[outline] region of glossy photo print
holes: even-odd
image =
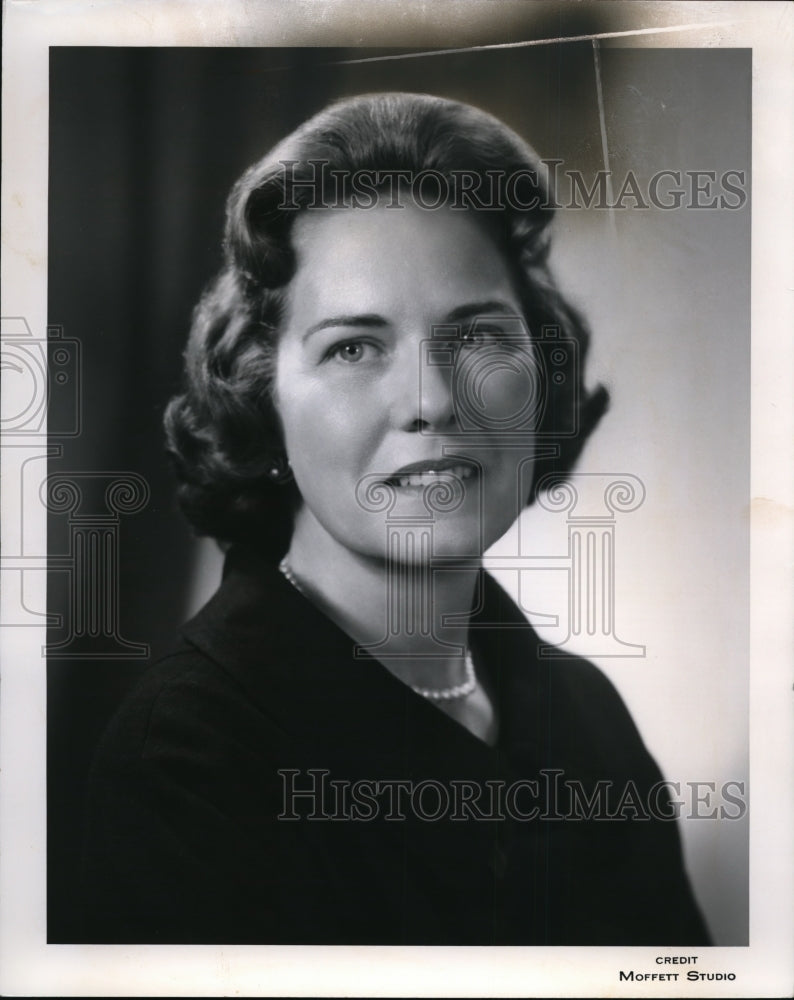
[[[4,624],[46,664],[46,738],[41,943],[48,954],[158,956],[195,971],[227,951],[249,971],[217,988],[274,989],[256,979],[256,957],[379,963],[394,950],[439,970],[461,961],[485,971],[502,957],[516,977],[492,995],[512,995],[541,955],[551,979],[527,980],[531,994],[572,989],[563,966],[581,968],[583,992],[737,995],[751,986],[743,966],[754,943],[751,919],[751,687],[762,665],[752,638],[755,303],[754,48],[643,40],[624,5],[562,6],[567,22],[536,5],[537,24],[503,4],[505,37],[445,46],[411,33],[367,40],[295,32],[293,44],[50,44],[47,51],[46,300],[37,314],[3,306],[4,377],[16,393],[3,414],[4,474],[21,498],[3,544]]]
[[[49,940],[125,944],[698,945],[747,943],[747,523],[737,517],[748,484],[750,63],[749,52],[607,51],[577,43],[404,61],[339,50],[51,50],[49,305],[56,353],[81,330],[82,430],[49,465],[51,612],[62,611],[50,634]],[[700,387],[720,369],[720,405]],[[216,594],[193,617],[200,587]]]

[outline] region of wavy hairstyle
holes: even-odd
[[[271,391],[279,329],[288,286],[297,266],[289,235],[296,213],[328,202],[350,204],[352,178],[368,173],[406,171],[413,177],[427,170],[453,182],[464,174],[492,184],[494,177],[513,178],[511,196],[478,208],[496,234],[514,277],[531,334],[553,326],[577,348],[569,352],[562,381],[549,380],[539,433],[556,446],[554,458],[537,461],[529,504],[542,477],[566,478],[609,400],[603,386],[590,393],[584,385],[584,365],[589,339],[588,326],[557,290],[547,264],[553,204],[543,167],[534,151],[500,120],[474,107],[429,95],[385,93],[342,100],[308,120],[245,173],[234,186],[227,202],[223,267],[196,307],[187,346],[184,391],[169,403],[165,416],[167,447],[177,473],[179,504],[196,531],[224,541],[244,541],[266,547],[275,558],[288,548],[298,491],[293,482],[274,481],[273,471],[284,462],[282,434]],[[576,434],[554,435],[561,418]]]

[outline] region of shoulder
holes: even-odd
[[[649,777],[657,776],[657,769],[645,746],[632,716],[616,686],[599,667],[584,657],[554,647],[544,642],[527,621],[520,609],[495,580],[487,584],[486,600],[489,614],[507,629],[498,641],[498,651],[503,660],[501,676],[514,706],[509,709],[512,716],[521,716],[520,726],[537,734],[535,742],[545,748],[545,753],[561,760],[589,761],[610,774],[640,772]]]
[[[152,754],[169,742],[195,743],[200,739],[216,742],[225,734],[260,732],[272,722],[272,692],[286,652],[278,637],[285,632],[291,635],[290,623],[296,612],[284,605],[290,594],[276,570],[250,555],[233,550],[227,557],[222,583],[204,606],[180,628],[168,653],[144,672],[116,713],[108,729],[103,746],[125,744],[132,753]]]
[[[147,762],[165,761],[169,759],[196,760],[229,756],[232,747],[245,745],[261,749],[272,734],[272,722],[248,696],[239,682],[210,657],[183,639],[174,647],[173,651],[147,670],[126,697],[112,719],[98,748],[95,760],[95,772],[128,770]]]
[[[499,637],[498,652],[522,667],[530,665],[533,675],[540,680],[549,697],[566,704],[587,707],[592,711],[607,712],[617,720],[624,720],[630,716],[615,686],[600,669],[585,657],[555,647],[542,640],[515,602],[498,581],[488,574],[484,574],[483,612]]]
[[[271,853],[268,838],[273,836],[272,821],[279,811],[281,788],[278,772],[279,736],[268,719],[220,666],[186,643],[148,670],[118,710],[97,750],[87,784],[80,900],[86,940],[104,942],[193,941],[248,940],[270,916],[264,903],[253,912],[246,906],[253,882],[262,878]]]
[[[664,779],[659,766],[647,747],[636,722],[617,687],[601,668],[583,657],[569,655],[545,658],[542,670],[547,695],[545,704],[548,759],[554,767],[559,762],[566,767],[580,770],[595,780],[608,780],[623,786],[652,788]]]
[[[593,717],[597,717],[602,728],[609,724],[616,725],[622,728],[630,727],[633,732],[637,731],[631,715],[618,689],[601,668],[585,658],[575,655],[550,657],[548,668],[552,688],[565,697],[575,707]]]

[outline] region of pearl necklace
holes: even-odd
[[[432,689],[409,685],[415,693],[432,700],[453,700],[468,697],[476,688],[477,682],[471,652],[467,649],[465,655],[464,665],[465,673],[465,680],[459,684],[448,688],[440,689]],[[309,599],[305,591],[293,573],[285,556],[279,564],[279,570],[292,586],[301,594]]]
[[[452,700],[466,697],[475,691],[477,682],[471,652],[467,648],[464,663],[466,677],[463,682],[450,688],[440,689],[428,689],[410,685],[416,693],[426,698],[434,700]]]

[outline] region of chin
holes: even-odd
[[[485,550],[496,539],[492,532],[485,532],[478,516],[441,515],[431,522],[419,523],[394,523],[391,527],[388,555],[401,564],[410,565],[430,564],[433,560],[459,559],[463,561],[479,560]]]

